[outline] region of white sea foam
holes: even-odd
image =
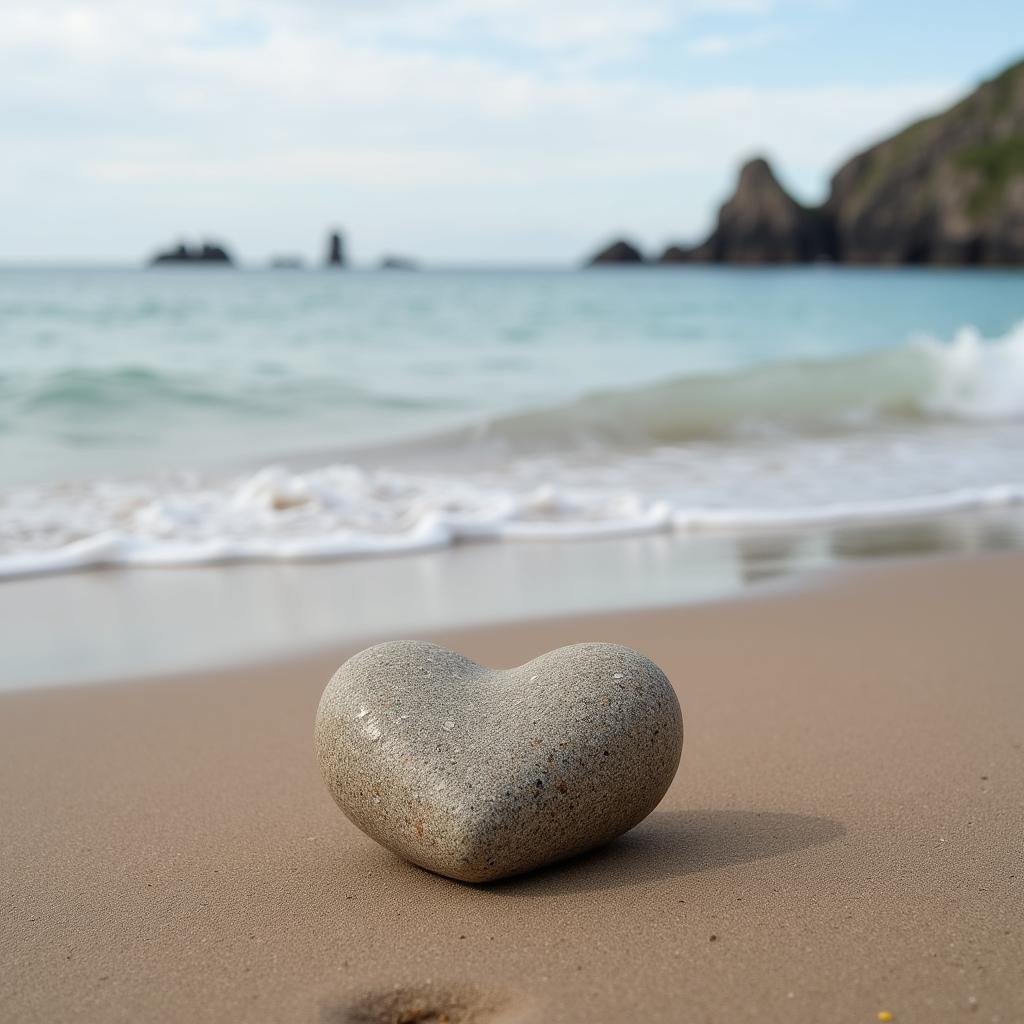
[[[557,408],[493,421],[489,433],[515,441],[535,437],[547,442],[542,454],[511,444],[500,463],[475,461],[463,471],[397,470],[338,462],[301,472],[274,466],[226,480],[185,474],[165,478],[22,488],[0,495],[0,578],[110,566],[163,566],[366,557],[424,551],[466,541],[539,541],[665,532],[764,531],[1012,507],[1024,502],[1024,323],[999,340],[987,341],[968,328],[946,344],[924,338],[895,350],[821,363],[784,364],[701,380],[691,378],[590,398]],[[579,434],[604,441],[596,448],[573,445]]]
[[[965,327],[958,332],[949,345],[926,339],[914,343],[919,350],[926,354],[934,369],[935,381],[932,392],[925,400],[925,407],[930,411],[970,420],[1008,419],[1024,416],[1024,322],[1020,322],[1003,338],[988,343],[974,327]]]
[[[803,505],[713,507],[680,505],[627,492],[562,491],[546,486],[521,494],[458,482],[449,487],[437,479],[368,473],[347,465],[297,475],[273,467],[219,489],[200,487],[144,495],[140,486],[126,502],[124,489],[92,488],[64,494],[62,511],[54,509],[54,495],[43,490],[23,492],[0,506],[0,530],[8,548],[0,557],[0,578],[110,566],[183,566],[255,561],[301,561],[401,554],[448,546],[461,541],[534,541],[602,538],[660,532],[760,531],[1005,507],[1024,503],[1024,485],[982,486],[929,495]],[[41,509],[50,512],[44,531],[34,534],[30,524]],[[105,529],[93,530],[97,522],[106,519]]]

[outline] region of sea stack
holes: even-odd
[[[833,244],[825,220],[818,211],[803,207],[786,192],[766,159],[759,157],[747,161],[741,169],[734,193],[721,207],[715,229],[704,243],[692,249],[675,246],[668,247],[659,259],[661,263],[698,262],[721,262],[759,264],[806,262],[833,257]]]
[[[345,263],[344,241],[343,236],[340,231],[332,231],[328,238],[328,248],[326,262],[327,265],[333,267],[343,267]]]

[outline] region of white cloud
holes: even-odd
[[[710,8],[755,25],[745,38],[774,30],[762,21],[775,10],[764,0],[614,3],[609,0],[451,0],[337,4],[322,0],[181,0],[175,5],[109,0],[87,4],[73,0],[8,1],[0,10],[0,109],[8,155],[0,165],[0,196],[8,209],[1,255],[133,255],[194,224],[221,231],[255,257],[273,248],[308,249],[314,231],[342,215],[362,255],[416,243],[427,257],[454,259],[498,253],[569,259],[608,231],[633,227],[640,237],[687,236],[701,230],[738,157],[764,148],[798,181],[812,180],[853,147],[948,98],[946,83],[818,89],[687,87],[600,72],[604,60],[619,60],[654,34]],[[534,55],[526,61],[512,59],[500,45],[510,43]]]
[[[765,48],[783,38],[786,34],[777,29],[764,29],[755,31],[724,33],[711,33],[698,36],[686,47],[689,55],[701,57],[724,57]]]
[[[351,25],[423,39],[453,38],[467,34],[481,34],[542,51],[589,50],[592,57],[631,51],[636,45],[696,15],[707,14],[740,16],[765,15],[773,9],[775,0],[629,0],[557,0],[435,0],[425,3],[420,0],[395,0],[371,8],[343,6],[343,16]]]

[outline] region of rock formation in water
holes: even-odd
[[[645,258],[641,252],[628,241],[620,239],[613,242],[593,255],[588,261],[589,265],[616,264],[641,264],[645,262]]]
[[[344,240],[342,234],[338,231],[333,231],[328,238],[328,250],[326,260],[327,266],[340,267],[345,266]]]
[[[150,265],[175,264],[214,264],[231,266],[234,262],[227,250],[223,246],[206,241],[200,246],[190,247],[183,243],[172,249],[159,252],[150,259]]]
[[[782,187],[765,158],[755,158],[743,165],[734,194],[721,207],[715,229],[703,244],[690,250],[671,245],[659,258],[662,263],[697,261],[741,263],[786,263],[811,261],[831,255],[831,234],[825,219],[819,211],[801,206]]]
[[[816,209],[802,206],[787,194],[764,159],[753,159],[742,167],[736,191],[721,208],[715,229],[702,244],[692,247],[670,245],[658,262],[786,263],[831,260],[853,263],[1024,264],[1024,62],[1020,60],[948,110],[918,122],[849,159],[833,176],[828,200]]]

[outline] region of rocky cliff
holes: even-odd
[[[823,209],[836,226],[837,258],[850,262],[891,263],[1024,263],[1024,64],[1021,60],[944,113],[922,120],[891,138],[851,158],[832,178],[830,196]]]
[[[752,159],[742,167],[735,192],[720,210],[715,229],[703,243],[694,247],[668,246],[658,262],[784,263],[829,260],[859,263],[1024,264],[1024,60],[988,81],[947,111],[925,119],[853,157],[833,175],[828,199],[821,207],[805,208],[786,193],[765,159]],[[597,262],[609,262],[609,249],[593,259]],[[634,249],[628,258],[642,258]]]

